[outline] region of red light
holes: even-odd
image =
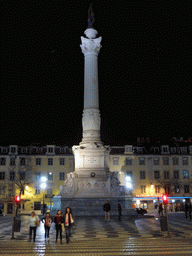
[[[164,195],[162,196],[163,204],[168,204],[168,196],[167,195]]]
[[[15,202],[20,202],[20,196],[16,196],[15,200],[17,201]]]

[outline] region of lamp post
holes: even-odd
[[[45,214],[44,201],[44,190],[45,192],[47,178],[45,177],[41,177],[42,184],[41,182],[41,187],[43,190],[43,216]]]

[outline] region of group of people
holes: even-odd
[[[110,221],[110,213],[111,207],[107,199],[104,205],[103,204],[103,209],[105,213],[105,222]],[[122,211],[122,207],[120,201],[118,201],[118,220],[121,221]]]
[[[62,245],[62,231],[65,231],[66,235],[66,242],[69,243],[70,241],[71,232],[71,228],[74,227],[74,220],[72,214],[71,208],[67,206],[64,217],[63,215],[62,215],[60,210],[58,210],[56,214],[52,220],[50,213],[46,213],[46,216],[45,216],[41,219],[44,224],[45,232],[45,240],[48,239],[49,241],[49,234],[52,221],[54,221],[56,230],[56,238],[55,242],[57,243],[58,239],[58,235],[60,238],[60,242]],[[29,228],[29,241],[31,241],[32,237],[32,232],[33,234],[33,241],[35,241],[36,235],[36,230],[40,223],[39,217],[35,215],[35,212],[32,212],[31,215],[28,220]]]

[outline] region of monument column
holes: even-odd
[[[101,144],[100,133],[100,120],[99,103],[98,80],[98,54],[101,47],[100,43],[102,38],[96,38],[97,32],[94,28],[89,28],[84,32],[87,38],[81,37],[81,48],[84,55],[84,107],[82,123],[83,127],[83,136],[82,140],[81,145],[85,145],[88,143],[93,143],[93,142]]]

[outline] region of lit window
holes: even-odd
[[[183,179],[189,179],[189,171],[187,170],[183,170]]]

